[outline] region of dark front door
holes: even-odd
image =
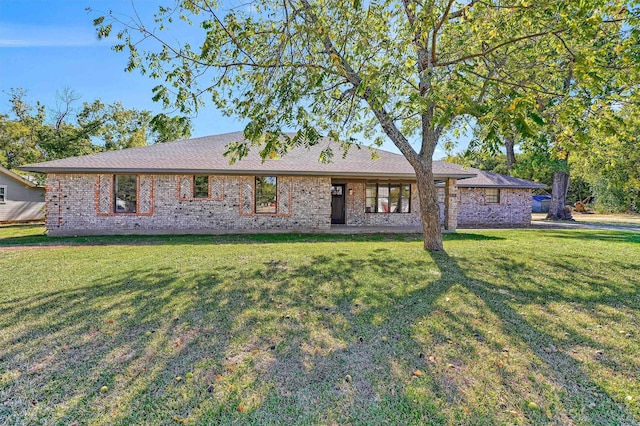
[[[331,224],[345,224],[345,184],[339,184],[337,185],[332,185],[331,190],[332,199],[331,204]]]

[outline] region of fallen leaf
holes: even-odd
[[[259,352],[259,350],[257,349],[255,349],[251,352],[254,354],[260,353]]]
[[[179,417],[176,415],[174,415],[173,418],[174,421],[181,423],[186,424],[188,420],[187,418],[183,418]]]
[[[244,409],[243,405],[239,405],[237,408],[238,413],[239,412],[243,412],[244,410]]]
[[[415,370],[414,370],[412,374],[417,377],[421,377],[423,374],[423,372],[421,370],[417,369]]]
[[[221,374],[217,374],[216,377],[217,380],[221,380],[222,379],[222,375]]]

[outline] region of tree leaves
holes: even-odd
[[[189,137],[191,130],[191,123],[189,117],[171,116],[162,113],[152,117],[151,112],[125,108],[121,103],[104,104],[101,100],[86,102],[78,109],[74,103],[81,98],[68,88],[59,95],[60,110],[54,112],[51,118],[44,106],[37,102],[35,106],[26,101],[26,93],[20,89],[13,89],[11,93],[12,115],[0,115],[0,150],[5,153],[0,158],[0,164],[9,168],[14,168],[24,164],[94,153],[104,150],[117,149],[146,145],[150,143],[163,142]]]

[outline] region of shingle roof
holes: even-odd
[[[459,187],[499,187],[522,188],[528,188],[532,189],[537,188],[546,188],[546,185],[523,179],[512,177],[478,169],[469,167],[465,169],[465,170],[476,175],[477,176],[457,182]]]
[[[310,148],[299,147],[293,149],[279,159],[268,159],[263,162],[256,150],[252,150],[249,155],[233,165],[229,164],[229,158],[223,155],[229,143],[245,140],[241,132],[210,136],[117,151],[112,151],[33,164],[24,166],[20,169],[46,173],[177,173],[200,174],[247,174],[325,175],[350,177],[415,179],[414,170],[405,158],[401,155],[377,149],[379,159],[373,160],[368,149],[351,148],[344,159],[339,147],[327,139]],[[433,166],[435,179],[451,177],[462,179],[474,176],[475,172],[464,169],[458,165],[436,161]],[[325,164],[319,161],[320,152],[329,146],[333,146],[334,156],[331,163]]]

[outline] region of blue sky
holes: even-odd
[[[158,83],[136,71],[129,73],[124,70],[127,60],[127,53],[117,53],[111,50],[112,40],[97,40],[92,22],[94,18],[111,10],[130,15],[132,11],[132,0],[0,0],[0,91],[0,113],[8,112],[9,107],[7,92],[12,88],[21,88],[27,91],[27,100],[32,103],[40,101],[49,108],[55,108],[57,93],[69,87],[81,96],[81,101],[92,101],[99,98],[106,103],[118,101],[128,108],[145,109],[157,113],[162,112],[161,105],[152,101],[152,88]],[[236,119],[224,116],[211,105],[201,110],[193,122],[193,137],[243,130],[244,124]],[[158,4],[169,5],[172,1],[135,0],[134,4],[140,15],[151,17]],[[392,142],[384,143],[383,149],[398,152]],[[440,150],[435,157],[440,157],[445,154]],[[91,8],[94,12],[87,12],[86,8]]]

